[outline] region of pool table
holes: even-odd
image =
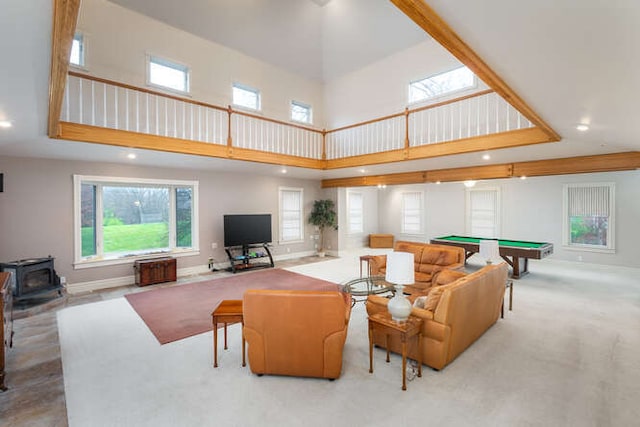
[[[512,267],[512,278],[517,279],[528,273],[528,259],[541,259],[553,253],[553,244],[549,243],[498,239],[500,256]],[[464,248],[466,253],[465,261],[475,253],[479,252],[479,240],[489,240],[489,239],[473,237],[452,235],[435,238],[429,241],[433,244],[438,244],[456,246]],[[520,258],[523,260],[521,264]]]

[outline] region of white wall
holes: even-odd
[[[270,213],[272,217],[272,230],[274,241],[272,252],[276,256],[287,256],[314,252],[313,242],[307,237],[313,233],[313,228],[306,220],[314,200],[323,197],[319,181],[312,180],[286,179],[281,176],[264,176],[181,169],[146,167],[119,164],[4,157],[0,157],[0,169],[4,174],[4,192],[0,193],[0,260],[4,262],[20,259],[51,255],[56,258],[55,265],[58,274],[66,276],[68,283],[86,282],[133,275],[133,262],[121,265],[73,270],[73,174],[143,178],[189,180],[199,180],[199,231],[200,255],[178,258],[178,268],[205,268],[211,255],[221,264],[227,260],[223,246],[223,214],[245,213]],[[305,241],[301,243],[278,245],[279,221],[278,190],[280,186],[304,188]],[[218,243],[218,249],[210,249],[213,242]]]
[[[405,49],[356,71],[347,74],[325,84],[324,97],[327,126],[330,129],[403,111],[407,107],[408,93],[408,83],[463,65],[437,43],[430,39],[411,47]],[[486,89],[486,85],[479,80],[478,88],[437,99],[439,101]],[[410,105],[411,109],[422,104]]]
[[[534,178],[479,181],[477,187],[488,186],[501,188],[502,221],[500,237],[512,239],[554,243],[554,259],[585,262],[634,267],[640,267],[640,259],[637,255],[637,243],[640,238],[640,227],[637,222],[640,217],[640,171],[554,176]],[[409,239],[417,241],[427,241],[432,238],[450,234],[469,234],[465,227],[465,188],[462,183],[445,183],[441,184],[420,184],[405,186],[391,186],[379,193],[379,216],[380,230],[394,234],[397,239]],[[616,250],[613,254],[570,249],[562,247],[563,183],[590,183],[615,182],[616,201],[615,234]],[[426,228],[424,234],[419,236],[404,236],[400,234],[400,200],[402,191],[425,190],[425,216]]]
[[[87,42],[86,60],[89,74],[142,87],[146,87],[146,54],[150,53],[171,60],[188,65],[191,69],[191,96],[196,100],[222,106],[231,105],[232,83],[239,82],[260,89],[262,98],[262,112],[265,116],[286,121],[290,119],[290,103],[293,99],[313,106],[314,125],[320,128],[324,127],[322,85],[318,82],[304,78],[215,43],[210,42],[104,0],[82,0],[77,29],[85,33]]]

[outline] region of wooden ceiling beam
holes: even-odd
[[[609,154],[523,162],[433,170],[427,171],[405,172],[405,173],[334,179],[327,179],[322,181],[322,188],[360,186],[368,186],[381,184],[390,185],[465,181],[466,180],[484,180],[526,176],[528,177],[588,173],[619,171],[640,169],[640,151]]]
[[[54,0],[53,9],[52,51],[50,70],[49,92],[48,135],[53,138],[57,137],[59,133],[59,124],[69,64],[70,53],[80,6],[80,0]]]

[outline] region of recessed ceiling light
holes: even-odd
[[[128,153],[127,156],[128,159],[135,159],[137,157],[135,153]]]
[[[470,188],[475,186],[476,185],[476,181],[474,180],[466,180],[468,181],[464,181],[464,183],[465,187]]]
[[[358,170],[361,172],[359,173],[366,173],[366,171],[367,170],[363,169]]]
[[[524,175],[523,175],[519,177],[521,178],[519,179],[524,180],[528,178]]]
[[[589,126],[586,124],[578,124],[576,127],[577,130],[583,132],[589,130]]]
[[[286,168],[282,168],[281,171],[282,174],[286,174],[287,173],[287,169]]]
[[[482,157],[483,160],[488,160],[492,157],[488,154],[484,154]]]
[[[8,128],[12,127],[12,123],[10,121],[6,120],[1,120],[0,123],[0,128]]]
[[[437,185],[441,184],[441,181],[436,181],[436,183]]]

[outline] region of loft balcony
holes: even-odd
[[[332,169],[411,160],[554,141],[554,137],[535,125],[494,91],[486,90],[454,99],[404,111],[335,129],[323,130],[256,115],[228,107],[218,106],[70,71],[67,78],[56,137],[62,139],[223,158],[319,169]]]

